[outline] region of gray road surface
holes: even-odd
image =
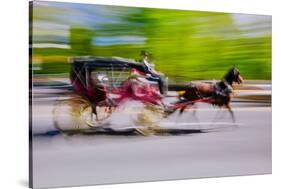
[[[271,135],[271,107],[258,104],[253,105],[245,104],[241,105],[234,104],[234,110],[239,128],[227,125],[227,129],[220,129],[214,132],[194,134],[170,136],[152,136],[148,137],[140,136],[122,136],[92,135],[86,136],[82,135],[68,136],[59,135],[51,136],[33,136],[33,169],[34,187],[51,187],[116,183],[193,178],[271,173],[272,162]],[[34,103],[33,110],[33,133],[41,133],[54,129],[52,123],[51,115],[52,103],[40,102]],[[197,116],[201,125],[190,117],[190,113],[180,118],[176,116],[169,118],[168,123],[172,126],[184,125],[184,123],[188,123],[185,127],[195,128],[204,127],[209,124],[204,124],[210,121],[208,117],[213,117],[215,111],[209,107],[201,106],[198,111]],[[231,121],[227,114],[223,113],[218,124],[231,123]],[[124,116],[116,116],[113,121],[117,124]]]

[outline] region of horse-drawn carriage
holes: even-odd
[[[57,129],[64,132],[66,131],[73,130],[80,131],[89,128],[94,129],[106,124],[106,119],[108,119],[114,110],[119,106],[128,100],[138,101],[147,105],[161,105],[161,100],[162,96],[159,93],[159,88],[157,82],[152,82],[145,79],[144,68],[142,64],[133,60],[116,57],[111,58],[95,57],[77,57],[70,60],[71,65],[70,78],[73,89],[73,95],[69,96],[67,100],[59,100],[56,104],[53,112],[54,116],[54,123]]]
[[[71,65],[70,78],[73,88],[74,93],[65,100],[59,100],[54,107],[54,124],[56,128],[63,132],[81,132],[87,130],[95,131],[101,128],[109,129],[107,120],[111,117],[112,113],[122,105],[129,101],[136,102],[143,105],[136,108],[129,107],[128,116],[134,114],[132,122],[136,130],[143,134],[152,133],[160,129],[157,122],[178,110],[182,114],[184,110],[191,107],[198,102],[202,102],[216,105],[221,107],[225,106],[234,117],[229,104],[232,84],[234,82],[242,82],[239,71],[235,68],[231,69],[226,75],[224,80],[212,84],[204,83],[189,83],[185,85],[186,89],[182,95],[174,102],[166,104],[163,101],[164,96],[159,93],[159,89],[157,83],[146,80],[145,69],[142,64],[133,60],[120,58],[84,57],[78,57],[71,60]],[[166,81],[166,90],[168,85]]]

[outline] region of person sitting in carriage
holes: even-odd
[[[158,84],[160,93],[163,94],[164,94],[164,83],[163,74],[159,72],[158,72],[154,69],[154,65],[150,64],[148,60],[149,53],[143,50],[141,53],[142,58],[140,62],[143,64],[145,73],[146,75],[146,79],[150,81],[156,81]]]
[[[145,103],[158,104],[161,102],[161,98],[162,98],[157,89],[156,91],[155,88],[151,87],[151,86],[143,76],[143,75],[138,72],[137,70],[133,69],[128,78],[122,85],[121,91],[120,92],[121,96],[119,100],[119,101],[123,101],[125,99],[129,98],[140,101]]]

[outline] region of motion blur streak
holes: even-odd
[[[223,176],[272,173],[271,130],[271,16],[206,12],[111,6],[35,1],[33,8],[31,40],[32,55],[29,66],[32,73],[32,86],[30,90],[32,106],[33,172],[34,187],[50,187],[112,183]],[[180,84],[196,80],[219,80],[234,64],[238,68],[245,81],[241,86],[234,86],[234,97],[231,102],[238,126],[234,128],[228,112],[216,109],[211,105],[199,104],[181,115],[173,114],[160,126],[184,127],[190,129],[201,129],[214,125],[219,126],[224,125],[229,129],[214,132],[176,136],[154,136],[148,137],[133,135],[124,136],[94,135],[64,135],[56,130],[52,113],[55,105],[59,101],[66,102],[74,92],[69,79],[70,67],[70,58],[76,56],[98,56],[131,58],[139,61],[141,50],[147,50],[150,54],[149,58],[158,71],[168,76],[168,84]],[[127,104],[123,111],[115,111],[110,118],[110,127],[117,128],[132,126],[131,115],[135,110],[132,104]],[[168,96],[162,99],[167,104],[178,100],[176,91],[168,91]],[[66,120],[67,126],[77,123]],[[193,115],[195,108],[198,119]],[[220,116],[214,121],[213,117]],[[76,109],[72,105],[71,110]]]
[[[220,79],[224,73],[230,66],[235,65],[239,68],[245,79],[265,80],[271,80],[271,16],[190,11],[153,9],[147,8],[134,8],[110,6],[41,2],[35,2],[33,21],[33,60],[39,60],[41,69],[35,69],[34,74],[68,73],[69,67],[67,63],[67,57],[80,55],[111,56],[139,59],[139,52],[144,49],[148,50],[152,54],[150,58],[159,70],[175,81],[187,81],[201,79]],[[34,67],[38,66],[37,61],[34,61]]]

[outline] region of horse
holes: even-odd
[[[231,115],[233,122],[235,122],[234,114],[230,105],[231,100],[233,91],[233,84],[235,83],[239,84],[243,83],[243,79],[241,75],[239,70],[235,66],[227,72],[221,81],[215,82],[190,82],[186,84],[184,92],[178,96],[179,100],[175,104],[175,108],[167,113],[172,113],[178,109],[180,109],[180,116],[186,108],[192,106],[198,102],[204,102],[209,103],[215,106],[223,108],[223,107],[227,109]]]

